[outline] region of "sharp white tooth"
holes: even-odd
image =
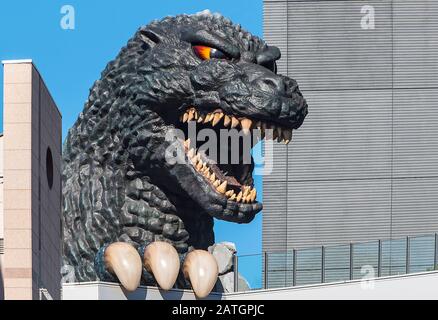
[[[212,114],[209,114],[209,117],[208,122],[212,122],[214,119],[215,114],[214,113],[210,113]]]
[[[231,122],[231,118],[227,115],[225,115],[224,118],[224,126],[227,127],[229,126]]]
[[[204,116],[203,115],[199,115],[197,122],[198,123],[200,123],[204,121]]]
[[[227,186],[227,181],[225,181],[217,187],[217,191],[223,194],[225,194]]]
[[[221,185],[220,180],[217,179],[213,184],[213,186],[217,188],[218,186],[219,188],[220,183]]]
[[[234,191],[232,190],[230,190],[225,193],[225,194],[227,197],[231,197],[234,193]]]
[[[237,196],[236,201],[239,202],[241,201],[243,194],[241,190]]]
[[[127,242],[116,242],[111,244],[105,249],[104,258],[105,265],[107,269],[111,274],[115,275],[125,289],[129,291],[135,291],[140,284],[142,269],[142,262],[140,256],[135,248]]]
[[[236,198],[236,194],[235,196],[234,192],[230,198],[231,201],[234,201]]]
[[[188,139],[184,141],[184,146],[186,150],[189,149],[191,141],[189,140],[191,139]]]
[[[195,156],[195,151],[192,147],[192,149],[190,149],[188,153],[188,157],[191,159]]]
[[[257,192],[255,188],[251,190],[250,197],[250,202],[254,202],[256,198],[257,194]]]
[[[209,122],[210,120],[211,113],[208,113],[205,117],[204,121],[203,122],[204,124]]]
[[[198,113],[196,109],[194,109],[194,118],[195,120],[198,119]]]
[[[210,180],[213,184],[216,180],[216,178],[215,173],[211,173],[213,174],[210,176]]]
[[[168,243],[160,241],[156,241],[148,245],[144,250],[143,263],[146,270],[152,274],[160,287],[165,290],[171,289],[175,283],[179,273],[180,266],[180,262],[178,254],[174,247]]]
[[[192,250],[186,257],[183,266],[183,274],[185,278],[189,280],[195,294],[199,298],[206,298],[213,288],[217,281],[218,275],[218,266],[216,260],[213,255],[206,251],[202,250]]]
[[[244,188],[243,196],[246,197],[249,193],[249,188],[245,187]]]
[[[213,127],[214,126],[221,120],[224,115],[223,113],[216,113],[214,116],[212,123]]]
[[[241,125],[244,133],[247,134],[249,133],[252,123],[253,122],[249,119],[245,118],[241,120]]]
[[[188,114],[188,121],[191,121],[194,117],[194,111],[195,110],[191,109]]]
[[[240,123],[240,122],[236,117],[232,116],[231,121],[231,128],[236,128]]]
[[[189,114],[186,112],[185,114],[184,112],[183,119],[183,123],[184,123],[188,121]]]
[[[211,175],[209,170],[207,170],[207,172],[205,174],[206,178],[209,179],[210,179]]]

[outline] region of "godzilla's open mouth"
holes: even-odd
[[[222,109],[218,108],[211,111],[202,111],[202,109],[191,106],[180,115],[180,123],[177,127],[185,132],[185,137],[189,137],[188,129],[190,122],[196,129],[196,138],[203,129],[213,129],[216,137],[217,154],[212,155],[209,149],[203,150],[190,139],[185,140],[184,148],[188,158],[198,174],[202,176],[210,185],[212,189],[232,202],[248,204],[256,203],[257,191],[254,185],[253,177],[254,163],[251,154],[251,150],[259,141],[270,138],[288,144],[292,138],[292,129],[279,126],[274,124],[245,117],[238,117],[224,113]],[[232,139],[224,138],[220,131],[236,129],[232,131],[240,137],[237,150],[238,155],[233,155],[237,147],[232,145]],[[243,142],[243,136],[250,140],[249,146]],[[272,134],[267,134],[270,128]]]

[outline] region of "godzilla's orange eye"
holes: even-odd
[[[211,47],[199,45],[192,46],[195,53],[199,58],[203,60],[218,59],[229,59],[229,58],[226,54],[219,50]]]

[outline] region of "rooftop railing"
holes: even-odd
[[[261,254],[241,255],[235,258],[235,268],[249,283],[251,289],[265,289],[344,281],[437,270],[438,261],[438,233],[420,236],[337,245],[323,246],[285,251],[265,252]],[[242,291],[238,284],[238,278],[235,277],[234,285],[235,291]],[[262,272],[254,273],[254,269],[258,265]]]

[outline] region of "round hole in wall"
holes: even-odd
[[[50,148],[47,148],[46,157],[46,172],[48,185],[50,189],[52,189],[53,183],[53,160],[52,153]]]

